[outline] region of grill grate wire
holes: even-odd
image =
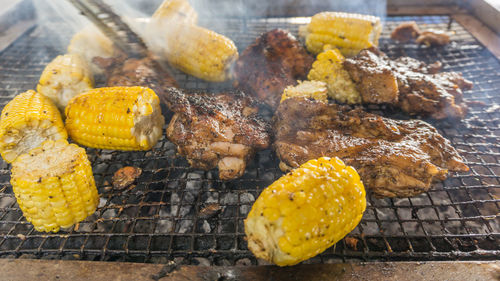
[[[191,169],[185,159],[177,155],[173,144],[163,138],[151,152],[122,152],[87,149],[101,198],[97,212],[74,228],[54,234],[39,233],[24,219],[16,201],[9,182],[10,178],[9,165],[0,161],[0,258],[34,258],[148,262],[163,263],[172,259],[190,264],[213,265],[239,265],[262,264],[248,251],[244,235],[243,221],[262,189],[281,176],[274,153],[270,150],[260,152],[250,164],[242,178],[229,182],[221,182],[214,171],[207,172]],[[460,71],[475,84],[474,89],[465,93],[465,100],[482,102],[472,104],[468,116],[460,122],[425,120],[432,123],[459,151],[471,168],[470,172],[453,174],[443,183],[435,183],[429,192],[411,198],[379,199],[369,196],[367,209],[361,223],[348,237],[318,256],[304,263],[324,263],[342,261],[407,260],[496,260],[500,254],[500,125],[500,62],[462,27],[447,16],[387,17],[379,47],[391,57],[406,55],[428,62],[440,60],[447,71]],[[18,93],[35,87],[42,70],[53,57],[63,53],[71,34],[60,33],[60,37],[39,25],[23,35],[0,54],[0,108]],[[268,18],[264,19],[229,19],[203,23],[232,38],[241,51],[261,33],[276,27],[286,28],[296,35],[299,25],[307,22],[307,18]],[[449,26],[453,32],[451,45],[435,49],[429,49],[412,44],[398,45],[388,39],[390,31],[401,21],[414,20],[429,27],[444,29]],[[110,185],[112,175],[119,168],[127,165],[141,167],[143,172],[135,188],[122,192],[113,191]],[[230,83],[210,84],[176,71],[175,76],[181,86],[191,89],[225,90],[230,88]],[[409,118],[392,107],[369,106],[368,110],[397,118]],[[222,210],[208,219],[200,215],[200,210],[209,204],[219,204]]]

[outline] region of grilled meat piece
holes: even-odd
[[[442,46],[446,45],[450,42],[450,38],[448,34],[446,34],[446,32],[438,30],[434,30],[430,29],[432,30],[427,30],[423,32],[416,38],[416,42],[419,44],[424,44],[428,46]]]
[[[413,21],[409,22],[404,22],[399,25],[392,31],[391,35],[391,39],[404,43],[408,42],[415,39],[416,43],[420,44],[424,44],[428,46],[442,46],[447,44],[450,42],[450,38],[448,34],[444,31],[431,29],[423,31],[420,30],[417,24]]]
[[[236,79],[235,86],[258,99],[258,100],[266,103],[274,109],[278,106],[283,90],[290,85],[295,85],[297,79],[305,79],[314,59],[293,35],[286,31],[281,29],[276,29],[263,34],[252,44],[244,50],[235,65],[235,75]]]
[[[472,83],[462,77],[461,73],[449,72],[436,73],[441,69],[441,63],[427,65],[414,59],[404,57],[391,61],[385,54],[374,48],[362,50],[356,57],[345,60],[344,66],[350,74],[355,83],[364,103],[389,103],[397,106],[411,115],[429,116],[436,119],[453,118],[463,119],[467,112],[467,107],[463,100],[462,90],[472,89]]]
[[[142,59],[128,58],[123,54],[119,55],[119,56],[112,58],[95,57],[92,61],[100,67],[106,70],[107,76],[106,85],[110,87],[115,86],[142,86],[151,88],[160,98],[164,96],[165,87],[178,87],[177,83],[171,75],[157,64],[154,60],[148,57]]]
[[[167,138],[177,145],[179,153],[187,158],[192,167],[207,170],[219,167],[219,178],[225,180],[233,179],[242,176],[247,163],[252,157],[256,151],[267,148],[270,143],[269,124],[257,116],[258,108],[254,106],[252,100],[242,93],[222,93],[218,94],[200,93],[186,93],[176,88],[168,88],[168,105],[175,113],[167,129]]]
[[[325,156],[341,158],[346,164],[356,168],[366,187],[378,196],[397,197],[413,196],[428,190],[433,180],[444,180],[447,176],[448,171],[468,171],[467,167],[460,156],[447,140],[440,135],[435,128],[420,120],[392,120],[360,110],[303,98],[290,98],[281,103],[274,118],[275,141],[273,145],[280,160],[280,169],[285,170],[297,167],[309,160]]]
[[[391,39],[404,43],[411,41],[413,39],[417,38],[421,32],[418,26],[415,21],[412,21],[408,22],[404,22],[398,25],[391,33]]]

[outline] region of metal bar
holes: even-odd
[[[1,0],[0,4],[3,8],[0,12],[0,53],[15,40],[20,37],[20,35],[26,32],[35,25],[36,14],[34,12],[32,0],[19,0],[13,1],[5,0]]]
[[[474,17],[470,15],[466,14],[453,14],[452,18],[458,22],[463,26],[478,40],[483,44],[500,60],[500,36],[494,32],[484,24]],[[498,21],[497,26],[498,28]]]
[[[500,10],[499,5],[495,6],[490,1],[480,0],[465,0],[465,6],[469,12],[491,29],[498,35],[500,34]]]
[[[109,6],[100,0],[68,0],[90,20],[124,52],[131,57],[137,57],[141,58],[147,56],[147,47],[140,37],[116,14],[112,10]]]
[[[245,267],[217,266],[213,267],[199,266],[181,266],[174,263],[162,264],[145,264],[114,262],[47,261],[43,260],[5,260],[0,260],[0,269],[4,278],[12,281],[21,280],[70,280],[74,281],[87,280],[129,280],[133,281],[150,280],[171,280],[175,281],[188,280],[253,280],[335,280],[339,281],[358,280],[393,280],[408,281],[431,280],[497,280],[500,276],[500,262],[423,262],[341,263],[318,265],[301,265],[293,267],[281,268],[273,266],[249,266]]]

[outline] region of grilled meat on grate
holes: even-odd
[[[177,87],[177,83],[173,77],[168,73],[160,68],[155,61],[148,57],[142,59],[130,58],[127,59],[124,54],[123,54],[113,58],[108,58],[94,57],[93,62],[102,68],[106,69],[107,77],[106,86],[142,86],[151,88],[157,94],[161,97],[165,88],[170,86]]]
[[[278,106],[283,90],[290,85],[295,85],[297,79],[305,79],[312,65],[314,59],[305,49],[295,37],[287,31],[280,29],[275,29],[261,35],[255,42],[244,50],[235,65],[236,86],[259,100],[266,103],[274,109]]]
[[[472,89],[472,83],[462,77],[461,73],[449,72],[437,73],[441,67],[440,63],[428,64],[407,57],[391,60],[382,52],[374,48],[362,50],[356,57],[345,60],[344,65],[357,85],[358,90],[364,103],[389,103],[397,106],[411,115],[429,116],[436,119],[453,118],[463,119],[467,112],[467,107],[463,100],[462,90]]]
[[[276,113],[273,126],[276,133],[274,147],[281,162],[279,167],[283,170],[297,167],[309,160],[325,156],[341,158],[346,164],[355,167],[366,187],[372,190],[377,196],[398,197],[413,196],[428,190],[433,179],[444,180],[447,176],[448,171],[468,171],[467,167],[458,153],[431,125],[419,120],[402,121],[389,119],[360,110],[303,98],[290,98],[281,103]]]
[[[411,41],[413,39],[417,38],[421,32],[418,26],[415,21],[410,21],[412,22],[404,22],[398,25],[391,33],[391,39],[404,43]]]
[[[218,94],[200,93],[186,93],[176,88],[167,88],[168,107],[175,113],[167,129],[167,136],[178,148],[178,152],[187,158],[192,167],[207,170],[219,167],[219,178],[225,180],[233,179],[243,175],[247,163],[252,157],[256,151],[267,148],[270,143],[269,124],[257,116],[257,109],[250,98],[241,93],[222,93]]]

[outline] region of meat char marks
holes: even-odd
[[[219,167],[219,179],[228,180],[242,176],[245,170],[246,165],[257,151],[267,148],[270,143],[269,124],[257,115],[258,108],[253,105],[252,99],[239,92],[214,94],[206,93],[186,93],[181,90],[173,88],[167,88],[168,106],[175,113],[167,129],[167,138],[177,145],[179,153],[187,158],[192,167],[207,170]]]
[[[467,107],[463,100],[462,90],[472,89],[472,83],[462,77],[461,73],[451,72],[444,72],[438,73],[441,67],[439,62],[428,65],[420,61],[407,57],[402,57],[391,61],[385,54],[374,48],[370,48],[361,51],[357,56],[345,60],[344,66],[356,84],[364,103],[390,103],[400,108],[411,115],[417,115],[439,119],[449,118],[456,119],[463,119],[467,112]]]
[[[275,29],[261,35],[256,41],[244,50],[235,65],[235,75],[236,79],[235,86],[247,93],[253,96],[258,100],[267,104],[274,109],[278,106],[283,91],[287,86],[297,84],[296,79],[305,79],[312,65],[314,58],[305,49],[295,37],[287,31],[280,29]]]
[[[345,163],[356,168],[364,183],[376,196],[397,197],[405,197],[419,194],[429,189],[432,181],[446,179],[448,171],[468,171],[467,167],[460,156],[447,140],[440,135],[435,128],[420,120],[401,121],[389,119],[360,110],[303,98],[290,98],[281,103],[274,118],[273,127],[276,133],[274,147],[281,162],[279,167],[284,170],[297,167],[309,160],[325,156],[341,158]]]

